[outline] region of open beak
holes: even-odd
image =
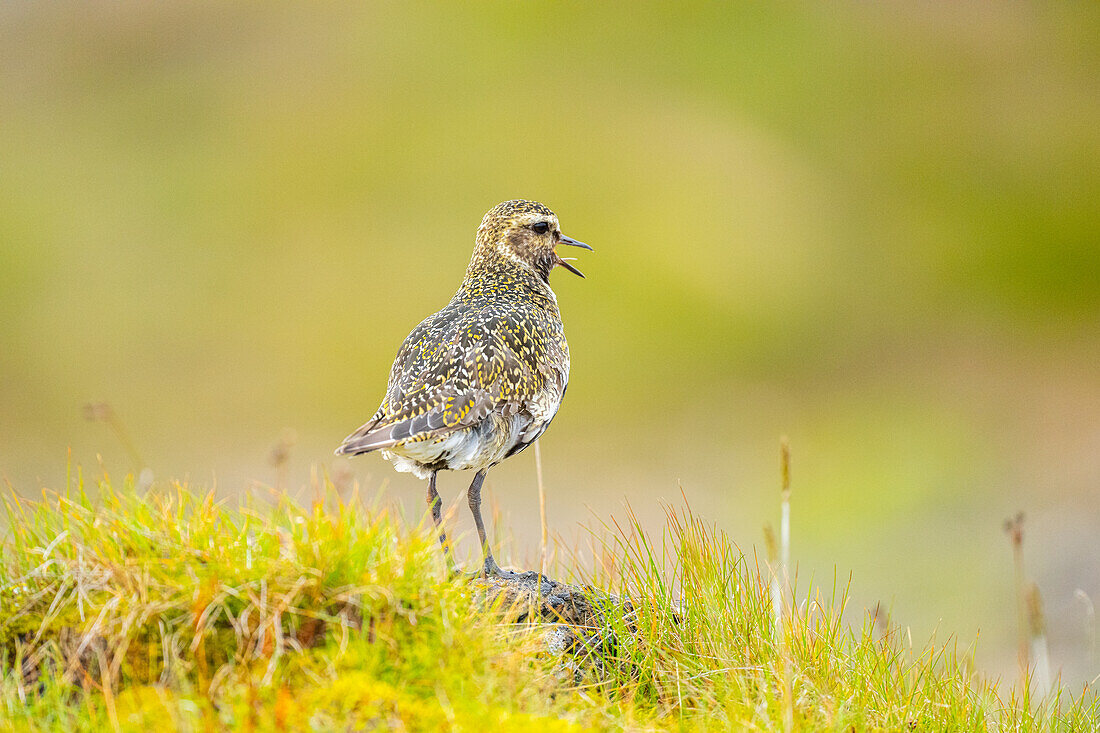
[[[570,263],[575,258],[563,258],[557,255],[557,264],[563,267],[574,274],[584,278],[584,274]],[[559,243],[582,248],[590,251],[594,251],[592,247],[587,244],[563,235],[562,234]]]
[[[578,247],[591,251],[594,251],[592,247],[587,244],[573,239],[562,234],[560,241],[560,243]]]

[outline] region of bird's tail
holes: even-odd
[[[381,449],[389,448],[399,443],[424,440],[440,437],[464,427],[462,424],[447,425],[445,413],[439,409],[427,413],[389,423],[380,424],[384,418],[377,418],[366,424],[347,437],[335,451],[336,455],[355,455]]]
[[[364,425],[348,436],[335,451],[335,455],[356,455],[390,447],[399,441],[393,437],[393,424],[377,427],[377,419]]]

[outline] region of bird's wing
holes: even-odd
[[[373,419],[347,438],[337,452],[354,454],[390,447],[398,443],[431,439],[463,428],[475,426],[493,410],[514,415],[545,387],[551,375],[543,365],[555,346],[553,336],[537,325],[539,320],[525,317],[522,311],[497,312],[490,307],[454,315],[442,311],[415,328],[400,349],[392,370],[386,397]]]

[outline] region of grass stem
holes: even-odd
[[[776,631],[782,657],[783,671],[783,726],[785,731],[793,731],[793,685],[790,654],[783,627],[784,606],[791,594],[791,588],[789,567],[790,557],[790,448],[788,436],[782,436],[780,440],[781,476],[781,503],[780,536],[779,571],[773,574],[773,603],[775,603]],[[793,598],[790,598],[792,613],[794,605]]]
[[[536,440],[534,447],[535,451],[536,476],[537,480],[539,500],[541,532],[540,549],[540,560],[539,581],[541,587],[541,582],[546,573],[548,549],[548,528],[546,512],[545,491],[543,477],[540,441]]]

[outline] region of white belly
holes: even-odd
[[[506,417],[491,413],[479,426],[455,431],[434,440],[403,443],[382,451],[383,457],[391,462],[398,472],[409,472],[421,478],[428,478],[432,472],[432,467],[441,464],[449,470],[486,469],[500,462],[518,442],[533,422],[529,415],[521,414]]]

